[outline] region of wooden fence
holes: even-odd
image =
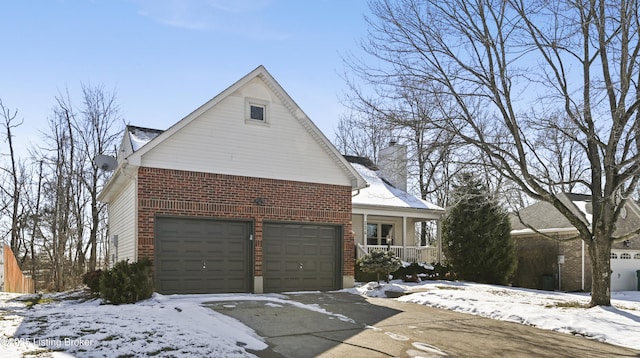
[[[8,245],[5,244],[3,250],[3,256],[4,290],[5,292],[24,293],[34,293],[35,289],[34,280],[30,277],[23,274],[11,249]]]

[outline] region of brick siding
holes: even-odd
[[[518,256],[518,265],[513,282],[513,286],[542,289],[543,285],[542,276],[547,275],[553,276],[553,289],[558,289],[560,283],[563,291],[582,291],[582,260],[581,239],[568,240],[569,237],[559,237],[558,241],[538,236],[516,237],[516,244]],[[585,260],[584,279],[584,290],[588,292],[591,288],[591,262],[585,246],[584,256]],[[558,268],[558,255],[564,255],[564,263]],[[561,282],[558,282],[558,274],[561,270]]]
[[[264,221],[284,221],[341,225],[343,233],[343,275],[354,276],[354,240],[351,221],[351,186],[343,186],[249,177],[196,172],[143,167],[138,169],[138,256],[154,260],[154,223],[156,215],[195,217],[209,217],[253,220],[255,235],[255,276],[262,276],[262,226]]]
[[[564,255],[565,259],[565,263],[561,265],[562,275],[562,291],[582,291],[582,240],[578,239],[574,239],[572,240],[567,240],[560,243],[559,248],[560,255]],[[585,265],[584,274],[584,291],[591,291],[592,276],[591,265],[591,261],[589,256],[588,249],[585,244],[584,251],[584,261]]]

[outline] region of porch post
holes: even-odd
[[[402,218],[402,240],[403,250],[402,259],[405,260],[406,260],[407,256],[406,250],[406,246],[407,226],[407,218],[408,217],[404,216]]]
[[[363,245],[366,252],[368,252],[368,247],[367,249],[368,242],[367,237],[368,233],[367,232],[368,219],[368,215],[369,214],[365,213],[363,215]]]
[[[442,249],[442,235],[441,220],[436,220],[436,240],[438,247],[438,262],[436,263],[442,263],[442,256],[443,258]]]

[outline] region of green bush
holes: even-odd
[[[127,261],[121,261],[115,264],[113,268],[103,274],[100,280],[100,296],[105,302],[113,304],[133,303],[151,297],[154,289],[153,285],[152,264],[148,259],[143,259],[137,262],[131,263]]]
[[[100,280],[105,271],[100,270],[90,271],[84,274],[82,278],[83,283],[88,286],[88,287],[92,293],[99,294],[100,290]]]
[[[406,282],[413,282],[429,280],[455,280],[455,274],[451,273],[451,268],[445,264],[438,263],[432,266],[418,263],[412,263],[407,266],[399,268],[398,270],[391,273],[394,279],[400,279]]]
[[[380,274],[385,274],[385,281],[388,282],[388,277],[389,273],[398,270],[401,266],[401,260],[395,256],[395,254],[391,251],[375,250],[360,258],[357,262],[363,272],[375,273],[379,283],[380,279]]]
[[[517,265],[517,259],[514,241],[510,234],[511,230],[510,220],[507,211],[501,207],[499,202],[484,183],[471,173],[461,173],[458,182],[451,194],[453,204],[448,209],[442,223],[442,230],[443,252],[454,273],[461,280],[503,285],[508,283]]]

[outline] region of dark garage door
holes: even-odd
[[[264,223],[263,228],[263,286],[264,292],[279,292],[316,290],[325,291],[339,289],[342,285],[342,272],[341,227],[326,225],[283,223]]]
[[[205,293],[250,292],[251,267],[251,223],[239,221],[224,221],[211,219],[179,218],[162,218],[156,218],[155,235],[155,276],[156,290],[161,293]]]

